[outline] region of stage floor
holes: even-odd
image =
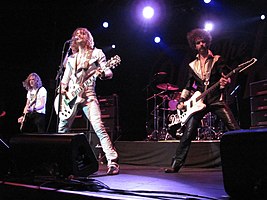
[[[229,199],[224,189],[222,173],[221,168],[201,168],[183,167],[179,173],[171,174],[164,173],[164,168],[160,167],[145,166],[123,165],[120,166],[121,170],[119,175],[109,176],[105,175],[106,169],[106,165],[102,164],[99,168],[98,172],[89,176],[88,178],[79,180],[77,179],[61,181],[48,181],[38,184],[22,183],[18,181],[10,181],[10,180],[0,184],[1,198],[10,200],[45,199],[47,200],[58,199],[116,199],[194,199],[198,200],[203,199]]]
[[[107,176],[105,160],[103,159],[99,161],[99,171],[86,178],[80,179],[66,180],[41,179],[32,183],[28,180],[8,179],[0,184],[1,197],[6,197],[3,199],[13,200],[42,199],[46,200],[59,199],[157,199],[229,199],[224,189],[220,155],[220,141],[193,141],[185,165],[179,173],[171,174],[166,174],[163,169],[170,166],[171,159],[180,140],[173,140],[169,141],[118,141],[114,144],[119,154],[120,174],[113,176]],[[97,157],[101,156],[101,150],[97,141],[91,142],[91,146],[94,150]]]

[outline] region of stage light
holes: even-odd
[[[117,47],[113,44],[111,47],[114,49]]]
[[[132,2],[132,7],[133,7],[130,12],[135,22],[142,27],[144,32],[148,32],[150,28],[153,28],[161,25],[162,22],[165,18],[166,12],[166,8],[165,1],[161,0],[157,0],[157,1],[154,0],[150,1],[136,0]]]
[[[108,22],[103,22],[103,26],[104,28],[108,28],[109,25]]]
[[[213,24],[210,22],[206,22],[204,27],[206,28],[203,28],[207,31],[212,31],[213,29]]]
[[[146,6],[145,8],[144,6],[143,13],[143,17],[147,19],[151,19],[154,15],[154,9],[152,7],[148,6]]]
[[[154,42],[156,43],[160,43],[161,39],[161,38],[157,36],[157,37],[154,38]]]
[[[211,2],[211,0],[204,0],[205,1],[203,2],[207,4]]]
[[[261,15],[261,20],[265,20],[265,15],[263,15],[265,14]]]

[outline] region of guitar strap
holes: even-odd
[[[34,98],[34,99],[31,104],[32,105],[36,102],[37,98],[37,95],[41,87],[39,87],[36,92]]]

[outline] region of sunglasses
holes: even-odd
[[[198,40],[200,41],[196,41],[195,44],[198,45],[201,43],[206,43],[206,41],[204,40]]]

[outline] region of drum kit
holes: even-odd
[[[168,83],[156,84],[156,88],[160,90],[160,93],[154,94],[150,97],[145,100],[154,100],[153,107],[152,111],[150,112],[150,116],[153,116],[153,128],[150,127],[151,123],[147,122],[147,131],[148,133],[147,140],[151,141],[180,139],[183,133],[183,127],[181,127],[181,123],[177,111],[177,105],[179,101],[181,94],[178,90],[179,90],[178,86]],[[198,130],[198,134],[196,140],[212,140],[219,139],[222,135],[223,131],[223,127],[222,123],[218,120],[216,116],[210,113],[205,115]]]

